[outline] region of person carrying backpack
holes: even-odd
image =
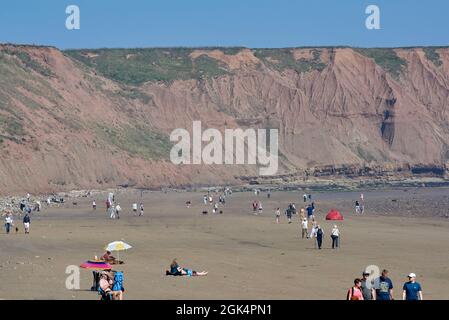
[[[319,224],[317,227],[316,235],[316,239],[318,247],[318,249],[321,249],[322,245],[323,235],[324,237],[324,232],[322,228],[321,228]]]
[[[364,300],[364,299],[361,288],[361,280],[357,278],[357,279],[354,280],[354,286],[351,287],[348,291],[347,296],[347,300]]]

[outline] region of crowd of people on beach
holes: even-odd
[[[4,218],[4,225],[6,233],[10,235],[11,231],[15,231],[16,235],[20,231],[19,227],[15,224],[13,211],[17,211],[17,217],[22,220],[24,233],[30,234],[31,216],[33,212],[40,212],[42,207],[40,200],[33,200],[28,192],[25,198],[19,201],[17,208],[15,203],[8,203],[6,210],[1,214]]]
[[[341,231],[336,223],[326,231],[318,222],[316,214],[316,204],[312,199],[312,194],[305,193],[302,197],[303,204],[298,210],[294,202],[288,203],[283,211],[288,224],[293,224],[293,216],[298,216],[299,226],[299,237],[305,240],[312,239],[316,249],[322,250],[325,234],[329,233],[330,240],[329,247],[333,249],[340,248]],[[363,271],[361,277],[354,279],[353,284],[347,291],[346,300],[394,300],[393,289],[393,283],[389,277],[389,271],[384,269],[379,277],[372,280],[370,272]],[[118,300],[124,299],[123,273],[110,270],[98,273],[97,284],[103,298]],[[18,203],[19,216],[22,220],[25,235],[30,233],[31,216],[33,212],[40,212],[42,208],[40,200],[33,201],[29,193],[27,196]],[[229,188],[225,188],[222,192],[209,190],[203,197],[202,201],[205,206],[212,206],[212,213],[222,213],[227,202],[227,198],[233,191]],[[420,283],[416,281],[417,277],[414,272],[407,275],[408,280],[402,285],[402,300],[423,300],[423,295]],[[166,275],[179,276],[204,276],[209,273],[205,271],[199,272],[189,268],[181,267],[174,258]],[[105,203],[109,219],[120,219],[122,209],[114,194],[110,191]],[[12,210],[7,210],[4,214],[5,229],[7,234],[14,230],[19,233],[19,228],[15,225]],[[255,200],[251,203],[253,214],[260,216],[263,212],[263,206],[260,197],[261,189],[254,189]],[[144,203],[133,202],[130,207],[132,216],[144,216]],[[355,214],[363,214],[365,209],[363,193],[359,199],[354,202]],[[112,256],[111,251],[106,251],[100,260],[113,264],[123,263]],[[64,203],[64,198],[54,196],[47,198],[47,205],[53,202]],[[275,212],[275,224],[281,224],[281,207],[276,207]],[[92,202],[92,211],[97,210],[97,204],[95,198]],[[187,208],[191,207],[192,203],[189,199],[186,203]],[[272,196],[269,189],[266,193],[269,200]]]
[[[203,195],[203,204],[206,206],[212,206],[212,213],[217,214],[215,213],[223,214],[223,210],[226,204],[226,199],[228,195],[232,194],[232,190],[230,188],[226,187],[223,192],[224,193],[219,193],[218,190],[215,190],[215,194],[210,190],[206,191],[208,193]],[[190,199],[186,204],[189,209],[191,205],[191,203]],[[207,209],[202,211],[203,215],[208,213]],[[220,208],[221,205],[221,210]]]

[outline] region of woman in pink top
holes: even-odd
[[[362,281],[358,278],[354,280],[354,286],[349,289],[347,296],[347,300],[364,300],[363,295],[361,288]]]

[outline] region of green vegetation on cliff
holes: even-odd
[[[137,155],[141,156],[145,159],[154,159],[152,160],[168,159],[172,145],[172,144],[168,136],[155,132],[141,126],[127,126],[119,128],[119,127],[96,125],[95,130],[98,137],[109,144],[109,143],[126,152],[131,155]]]
[[[283,71],[287,69],[294,70],[300,73],[305,73],[316,70],[321,72],[327,65],[321,61],[321,55],[320,51],[315,49],[311,49],[312,57],[311,59],[301,58],[297,60],[294,57],[292,49],[288,48],[286,49],[258,49],[254,50],[254,55],[258,58],[267,66],[275,69],[279,71]]]
[[[101,74],[116,81],[129,85],[140,85],[149,81],[155,81],[170,82],[174,80],[199,79],[205,77],[213,77],[222,75],[228,73],[224,65],[218,61],[203,55],[194,60],[190,56],[194,49],[184,48],[150,48],[148,49],[108,49],[86,50],[69,50],[64,52],[69,56],[82,62],[95,69]]]
[[[388,73],[395,79],[399,79],[400,75],[403,70],[407,65],[407,62],[396,54],[395,50],[390,48],[372,48],[368,49],[356,48],[354,50],[359,53],[365,56],[373,59],[382,69]]]
[[[424,47],[423,50],[427,59],[433,63],[434,65],[438,67],[442,65],[444,63],[440,60],[440,56],[439,54],[434,47]]]

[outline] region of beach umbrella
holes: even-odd
[[[94,261],[88,260],[80,265],[81,268],[89,269],[102,270],[111,270],[112,268],[112,267],[109,263],[102,261]]]
[[[116,241],[109,243],[105,248],[105,250],[110,251],[117,251],[118,256],[118,260],[120,260],[119,255],[119,251],[126,250],[132,248],[132,246],[122,241]]]

